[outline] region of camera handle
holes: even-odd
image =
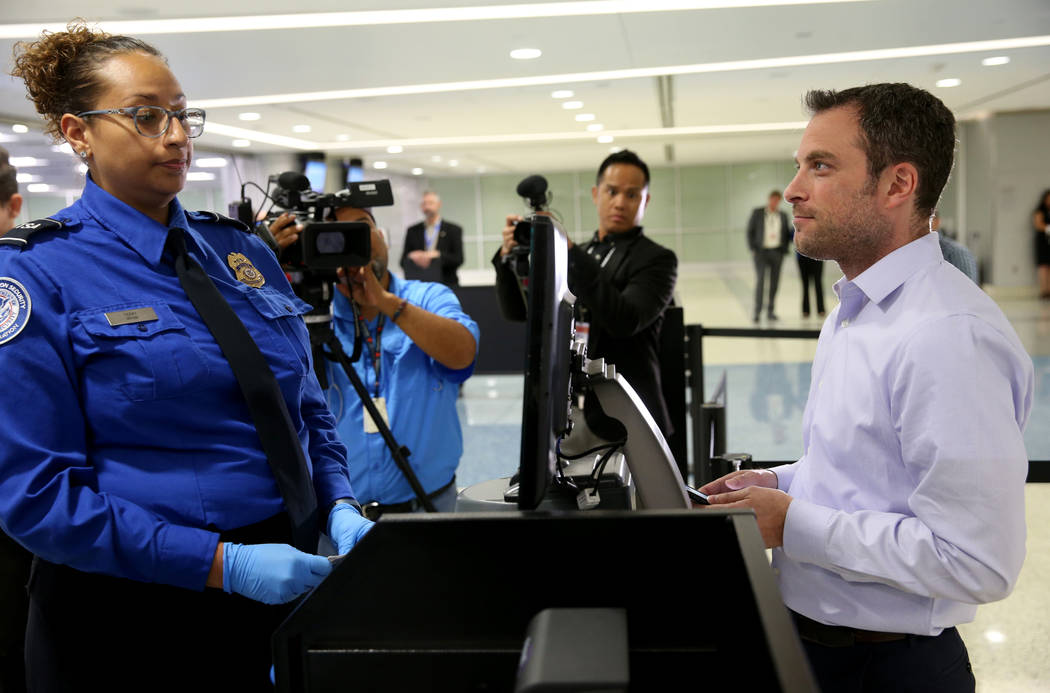
[[[319,336],[321,343],[329,348],[328,352],[323,351],[325,357],[339,363],[357,394],[365,409],[372,418],[385,442],[396,465],[405,477],[419,502],[426,512],[436,512],[434,505],[427,495],[414,471],[409,464],[407,458],[411,453],[407,447],[399,445],[385,421],[377,410],[367,389],[352,366],[352,361],[347,355],[329,323],[321,332]],[[360,343],[361,338],[355,319],[355,341],[354,354],[359,357],[361,349]]]

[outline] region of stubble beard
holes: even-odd
[[[891,226],[890,221],[876,214],[873,203],[873,188],[868,187],[860,191],[838,212],[818,211],[813,220],[816,229],[798,238],[803,242],[795,245],[801,255],[820,260],[835,260],[843,269],[855,267],[867,267],[877,258],[880,246],[890,234]]]

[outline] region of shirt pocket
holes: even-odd
[[[265,287],[246,291],[245,295],[261,319],[261,332],[249,328],[259,347],[272,365],[284,364],[294,373],[301,377],[309,373],[311,365],[311,338],[303,317],[313,309],[310,305],[301,299]]]
[[[185,325],[175,314],[167,303],[153,301],[146,303],[125,303],[80,311],[73,315],[74,324],[86,335],[79,346],[86,351],[84,376],[88,386],[115,386],[131,401],[148,401],[173,398],[198,392],[210,386],[213,373],[203,351],[190,335]],[[151,307],[157,318],[112,326],[106,314]]]

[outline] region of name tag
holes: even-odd
[[[389,422],[386,404],[384,397],[374,397],[372,401],[384,423],[389,427]],[[364,433],[378,433],[379,429],[366,408],[363,412]]]
[[[140,308],[111,312],[104,314],[111,327],[116,326],[154,321],[158,320],[158,316],[152,307],[144,307]]]

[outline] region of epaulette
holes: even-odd
[[[11,245],[23,248],[28,247],[30,237],[38,232],[46,230],[56,231],[66,227],[68,220],[64,221],[52,218],[43,218],[24,223],[13,228],[0,238],[0,245]]]
[[[225,223],[233,226],[245,232],[251,233],[251,228],[239,220],[211,211],[187,211],[186,216],[193,220],[215,223]]]

